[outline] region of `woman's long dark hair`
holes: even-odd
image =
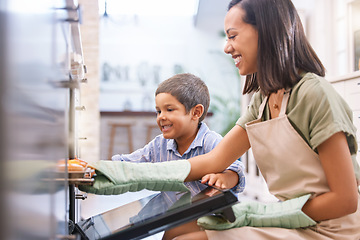
[[[243,90],[243,94],[249,93],[260,90],[264,95],[268,95],[282,88],[292,88],[301,78],[298,71],[311,72],[321,76],[325,76],[325,69],[320,60],[306,38],[300,18],[291,0],[233,0],[229,3],[228,10],[234,7],[240,7],[245,11],[246,15],[243,21],[254,26],[258,32],[257,73],[247,75],[245,85]]]

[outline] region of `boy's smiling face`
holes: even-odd
[[[195,122],[192,117],[191,110],[190,113],[186,113],[185,106],[178,101],[175,97],[168,93],[161,93],[156,95],[155,99],[157,115],[157,123],[159,127],[163,134],[164,138],[169,139],[174,139],[178,143],[188,138],[193,135],[194,131],[191,126],[194,125]],[[198,126],[196,122],[194,126]]]

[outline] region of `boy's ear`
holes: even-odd
[[[197,105],[193,107],[192,111],[193,115],[193,119],[196,120],[201,119],[199,118],[203,115],[204,111],[204,106],[201,104],[197,104]]]

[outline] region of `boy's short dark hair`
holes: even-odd
[[[160,83],[155,93],[155,97],[156,96],[161,93],[168,93],[175,97],[179,102],[185,106],[186,113],[189,113],[192,108],[198,104],[202,104],[204,108],[203,115],[200,117],[199,122],[203,121],[207,113],[209,107],[210,101],[210,97],[208,89],[205,83],[198,77],[192,74],[188,73],[183,73],[181,74],[177,74],[170,78]]]

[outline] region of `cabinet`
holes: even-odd
[[[332,53],[333,64],[331,66],[327,66],[327,69],[335,76],[343,75],[359,70],[360,46],[360,0],[336,0],[332,1],[333,5],[333,15],[332,19],[333,23],[332,31],[333,37],[333,43],[331,49],[327,49]],[[320,36],[319,39],[323,39]],[[325,3],[330,4],[332,3]]]
[[[349,43],[349,48],[350,52],[349,55],[350,59],[349,60],[351,68],[351,71],[354,71],[359,70],[360,52],[360,1],[358,0],[350,0],[352,1],[348,1],[348,7],[349,29],[349,38],[350,36]]]

